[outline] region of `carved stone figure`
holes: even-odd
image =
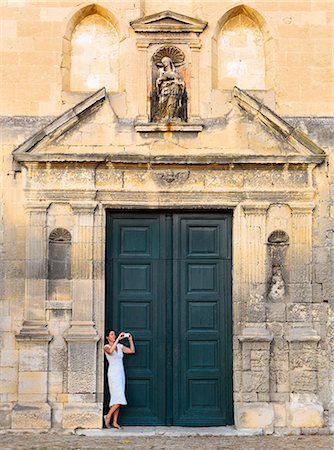
[[[277,266],[273,266],[273,271],[270,290],[268,296],[269,300],[276,302],[283,300],[285,293],[285,285],[282,274],[281,267]]]
[[[185,83],[175,65],[180,65],[184,59],[183,53],[178,49],[174,47],[170,47],[166,46],[159,49],[153,57],[153,61],[158,68],[159,66],[158,75],[155,81],[155,86],[153,86],[152,103],[152,117],[155,122],[178,122],[187,120],[186,105],[187,98],[186,91],[186,87]]]

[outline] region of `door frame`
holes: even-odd
[[[205,207],[185,207],[181,205],[171,209],[170,207],[159,207],[153,208],[130,206],[119,208],[113,205],[112,207],[104,206],[103,211],[104,256],[104,275],[103,279],[104,283],[103,328],[106,332],[105,313],[106,315],[107,277],[106,263],[107,259],[107,215],[114,212],[117,213],[144,213],[161,214],[165,213],[176,214],[181,214],[185,213],[194,214],[215,214],[230,213],[231,219],[230,235],[231,243],[230,299],[230,306],[229,345],[231,358],[226,363],[229,369],[230,375],[229,387],[231,392],[231,406],[230,413],[231,421],[225,425],[234,425],[234,355],[235,351],[234,346],[234,305],[233,301],[235,288],[233,283],[234,261],[234,246],[235,224],[234,216],[236,208],[223,206],[211,208]],[[103,408],[106,407],[105,402],[107,386],[106,387],[107,380],[105,376],[105,361],[103,365],[102,381],[101,385],[102,389],[102,398]],[[167,396],[166,403],[166,412],[167,422],[170,415],[173,415],[173,406]],[[173,372],[172,368],[167,366],[166,374],[167,378],[173,378]],[[173,316],[173,312],[171,311],[172,305],[170,305],[167,310],[166,316],[167,320]],[[167,296],[172,294],[165,293]]]

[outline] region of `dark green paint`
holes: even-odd
[[[136,425],[160,425],[203,426],[231,424],[233,420],[232,405],[232,343],[231,290],[231,214],[226,212],[212,213],[202,213],[134,212],[118,213],[109,212],[107,216],[107,282],[106,327],[130,332],[134,335],[137,351],[135,355],[126,357],[128,407],[122,410],[122,423]]]

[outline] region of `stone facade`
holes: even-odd
[[[79,4],[71,0],[44,3],[22,0],[1,5],[2,39],[1,127],[2,131],[0,248],[1,254],[0,428],[7,429],[102,428],[104,310],[105,306],[105,247],[106,209],[196,209],[233,211],[233,377],[235,426],[239,428],[261,428],[267,435],[277,430],[334,430],[334,267],[333,70],[331,57],[334,10],[331,1],[252,2],[236,7],[234,1],[167,1],[163,13],[154,1],[122,1]],[[153,93],[160,61],[156,54],[167,45],[184,56],[175,59],[170,73],[178,71],[187,92],[186,115],[159,122],[151,112]]]

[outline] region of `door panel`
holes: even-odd
[[[175,268],[174,285],[174,335],[176,339],[174,346],[174,360],[180,363],[174,370],[174,392],[178,394],[179,401],[174,404],[174,424],[183,426],[200,425],[207,426],[231,423],[231,351],[229,333],[230,314],[226,314],[231,301],[230,291],[231,281],[230,265],[225,264],[230,254],[230,215],[181,214],[174,217],[174,252],[173,259]]]
[[[231,215],[227,213],[212,214],[185,213],[181,214],[144,212],[140,213],[107,213],[107,286],[106,319],[108,326],[134,333],[137,351],[134,356],[126,358],[128,407],[122,410],[122,420],[124,424],[171,425],[220,425],[232,423],[232,411],[231,294]]]
[[[164,334],[166,325],[165,310],[165,295],[164,276],[165,270],[164,243],[160,235],[164,228],[160,223],[160,215],[114,214],[108,218],[107,246],[107,267],[112,276],[107,279],[107,293],[110,305],[107,321],[110,321],[110,328],[114,327],[118,330],[130,331],[135,337],[137,352],[134,357],[125,358],[127,373],[127,396],[129,407],[124,409],[124,417],[126,424],[153,424],[157,425],[165,423],[165,395],[166,351],[164,342],[159,343],[162,352],[156,351],[156,337],[160,331]],[[161,392],[161,398],[157,398],[156,392]]]

